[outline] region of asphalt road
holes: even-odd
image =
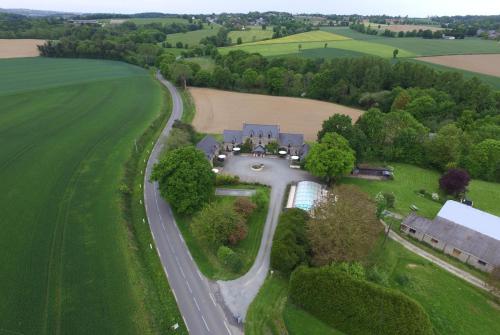
[[[173,292],[186,325],[190,334],[215,334],[219,335],[230,334],[242,334],[241,330],[231,325],[225,315],[223,310],[216,300],[210,284],[206,278],[201,275],[178,229],[170,207],[160,196],[157,183],[149,182],[150,177],[153,166],[158,160],[163,144],[171,129],[174,121],[182,116],[183,109],[182,100],[176,88],[170,83],[162,78],[161,74],[157,76],[161,83],[166,86],[172,95],[173,105],[173,111],[166,125],[152,151],[146,167],[144,183],[144,199],[148,221],[152,232],[156,248],[171,288]]]

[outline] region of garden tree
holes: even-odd
[[[330,117],[327,120],[323,121],[322,128],[318,133],[317,137],[319,142],[326,133],[334,132],[342,136],[348,140],[352,135],[353,128],[352,121],[351,117],[347,115],[341,114],[335,114]]]
[[[161,195],[167,200],[175,211],[180,214],[187,215],[192,214],[204,205],[212,196],[214,192],[215,174],[211,171],[212,167],[206,159],[203,152],[191,146],[181,148],[166,152],[154,167],[151,179],[158,182]]]
[[[278,152],[279,146],[278,142],[274,141],[270,141],[265,147],[267,152],[273,154],[277,154]]]
[[[385,116],[379,109],[375,108],[371,108],[366,112],[358,119],[356,123],[356,127],[362,131],[366,137],[367,143],[368,141],[370,145],[365,149],[365,151],[369,157],[377,157],[381,155],[382,147],[383,149],[384,137],[383,131],[384,129],[384,120]]]
[[[185,130],[177,128],[173,128],[170,133],[170,134],[165,143],[164,149],[168,151],[191,145],[191,135]]]
[[[307,235],[312,251],[312,263],[317,266],[326,265],[336,261],[360,261],[370,254],[382,230],[382,226],[376,217],[376,205],[368,196],[357,187],[350,185],[340,185],[331,190],[328,194],[327,198],[316,206],[310,219],[307,224]]]
[[[406,90],[402,90],[396,97],[393,102],[391,107],[391,111],[404,110],[411,100],[411,96],[410,95]]]
[[[465,159],[465,166],[473,177],[479,177],[486,180],[500,182],[500,140],[487,139],[473,146],[469,155]]]
[[[254,212],[257,207],[258,206],[249,199],[244,197],[240,197],[235,200],[234,205],[234,210],[239,214],[245,219],[248,219],[253,212]]]
[[[464,135],[461,129],[452,123],[445,126],[439,130],[436,136],[426,142],[425,147],[426,157],[430,165],[442,171],[451,166],[456,165],[460,162],[462,150],[462,140]]]
[[[218,258],[224,266],[228,267],[231,271],[235,272],[239,272],[241,269],[243,265],[243,263],[241,259],[231,248],[224,246],[220,246],[217,252],[217,256]]]
[[[457,197],[465,192],[470,180],[470,177],[466,170],[459,169],[449,169],[439,180],[439,185],[440,189],[447,194]]]
[[[310,249],[306,234],[306,223],[310,217],[307,212],[297,208],[293,208],[287,210],[280,215],[279,222],[273,240],[271,255],[271,268],[277,270],[288,276],[298,265],[303,263],[307,265]]]
[[[311,147],[310,151],[306,159],[305,168],[315,176],[323,178],[329,183],[332,179],[336,179],[351,172],[354,167],[355,159],[354,150],[351,149],[347,140],[337,133],[326,133],[319,143],[314,143]]]
[[[170,65],[170,78],[172,78],[178,85],[182,85],[182,86],[185,90],[187,87],[187,81],[191,79],[193,75],[193,71],[189,65],[181,62],[176,62]]]
[[[232,204],[227,202],[213,202],[206,205],[194,218],[191,224],[191,228],[194,236],[201,241],[212,247],[216,250],[223,245],[235,244],[246,236],[247,229],[243,218],[234,209]]]
[[[238,45],[242,44],[242,38],[240,37],[237,38],[237,43]]]

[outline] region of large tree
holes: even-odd
[[[323,121],[322,128],[318,133],[318,141],[322,141],[321,140],[325,134],[331,132],[335,132],[347,139],[351,137],[353,126],[351,117],[347,115],[341,114],[335,114],[327,119],[328,120]]]
[[[465,192],[470,180],[470,176],[465,170],[459,169],[451,169],[445,173],[439,180],[439,185],[441,190],[448,194],[452,195],[456,197]]]
[[[466,159],[466,166],[471,173],[473,177],[479,177],[486,180],[495,181],[500,181],[500,140],[486,139],[472,148],[471,152]]]
[[[307,170],[317,177],[325,178],[329,183],[332,178],[338,178],[351,172],[354,167],[355,159],[355,155],[348,142],[344,137],[336,133],[328,133],[323,136],[321,141],[312,145],[311,149],[307,157],[305,166]]]
[[[181,214],[192,214],[203,206],[210,198],[214,194],[215,176],[211,170],[211,166],[201,151],[192,146],[188,146],[167,152],[153,168],[152,179],[159,182],[160,193],[170,204],[174,210]]]
[[[187,81],[191,79],[193,76],[193,72],[191,67],[187,64],[180,62],[176,62],[172,64],[171,64],[169,68],[170,72],[170,78],[175,81],[178,85],[182,85],[183,89],[187,87]]]
[[[312,252],[312,263],[318,266],[326,265],[333,262],[344,261],[348,262],[362,260],[371,252],[382,230],[382,226],[376,217],[376,204],[363,192],[357,187],[350,185],[342,185],[331,190],[325,200],[317,205],[307,225],[307,234]]]

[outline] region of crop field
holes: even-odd
[[[211,36],[215,36],[218,32],[220,28],[220,25],[214,24],[209,25],[205,24],[203,29],[199,30],[191,31],[185,33],[181,33],[171,34],[167,35],[166,41],[170,43],[174,46],[177,42],[181,42],[184,44],[188,44],[188,46],[193,46],[198,45],[201,39]]]
[[[229,32],[229,38],[231,38],[232,44],[236,44],[239,37],[241,37],[243,43],[249,43],[272,38],[273,32],[272,27],[268,27],[265,31],[259,26],[250,26],[244,31],[233,31]]]
[[[320,29],[357,40],[369,41],[374,43],[381,44],[391,47],[392,49],[396,48],[400,49],[399,57],[435,56],[438,55],[469,54],[496,53],[500,53],[500,43],[493,41],[473,37],[460,40],[427,39],[419,38],[393,38],[363,34],[346,27],[325,27]],[[404,50],[410,54],[409,56],[402,55],[400,50]],[[364,50],[360,49],[354,51],[359,51],[363,52]]]
[[[344,36],[329,32],[319,30],[307,32],[291,35],[280,38],[262,41],[249,44],[252,45],[286,44],[291,43],[302,43],[319,42],[338,41],[342,41],[350,39]]]
[[[417,58],[417,60],[445,66],[484,74],[493,76],[500,77],[500,54],[484,54],[482,55],[455,55],[447,56],[425,57]]]
[[[321,128],[322,122],[332,115],[338,113],[349,115],[355,122],[362,113],[361,110],[321,101],[299,98],[270,96],[266,95],[239,93],[205,88],[189,88],[195,102],[196,112],[193,123],[196,130],[203,133],[218,134],[222,133],[224,129],[241,129],[243,123],[278,124],[283,132],[292,132],[303,133],[307,141],[316,140],[317,133]]]
[[[227,53],[232,50],[240,49],[251,53],[255,52],[267,56],[276,56],[291,55],[309,57],[313,57],[318,54],[330,58],[340,57],[344,55],[350,56],[354,53],[384,57],[387,58],[392,57],[394,47],[370,41],[358,40],[354,40],[349,37],[322,31],[312,31],[305,33],[292,35],[282,38],[244,44],[230,47],[220,48],[219,51],[223,54]],[[412,57],[416,55],[405,50],[399,50],[399,57]]]
[[[122,63],[107,61],[33,58],[0,61],[0,177],[2,182],[0,222],[2,226],[0,263],[2,267],[0,274],[0,334],[133,334],[154,332],[153,314],[145,297],[152,290],[145,282],[144,274],[121,210],[119,186],[123,177],[123,168],[134,147],[134,141],[166,107],[167,97],[157,82],[143,69]]]
[[[10,58],[33,57],[39,56],[39,52],[37,46],[45,43],[45,40],[29,39],[0,39],[0,59]]]

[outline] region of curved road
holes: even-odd
[[[231,325],[228,321],[221,307],[216,301],[209,282],[200,274],[178,229],[170,207],[160,196],[157,183],[149,182],[150,177],[153,166],[158,160],[164,142],[171,130],[174,120],[179,119],[183,111],[182,100],[176,88],[158,74],[157,77],[160,82],[167,87],[172,96],[173,104],[172,114],[153,149],[146,168],[144,183],[144,199],[147,216],[158,254],[184,320],[190,334],[215,334],[219,335],[232,334],[242,334],[240,329]]]

